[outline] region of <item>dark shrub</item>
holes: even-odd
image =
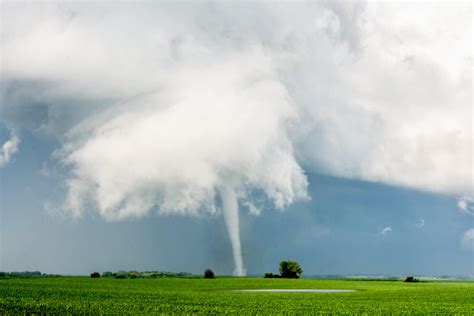
[[[204,272],[204,278],[207,279],[213,279],[214,277],[214,272],[210,269],[206,269]]]
[[[419,282],[419,280],[412,276],[410,276],[406,278],[404,282]]]
[[[303,271],[301,268],[299,263],[295,261],[281,261],[280,264],[279,271],[280,269],[281,277],[284,278],[299,278],[301,274]]]
[[[99,272],[94,272],[90,274],[91,278],[100,278],[101,276]]]
[[[264,274],[264,278],[273,278],[274,277],[273,273],[269,272],[267,272]]]

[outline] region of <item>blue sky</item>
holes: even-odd
[[[227,3],[65,3],[53,1],[41,4],[6,2],[2,6],[2,52],[0,120],[1,242],[0,270],[40,270],[44,272],[75,274],[109,270],[166,270],[199,273],[208,266],[220,274],[259,274],[275,270],[280,259],[298,259],[307,274],[474,275],[474,235],[472,67],[472,3],[377,3],[373,2]]]
[[[243,253],[248,273],[259,274],[265,271],[276,271],[278,261],[289,258],[299,260],[307,274],[351,274],[418,275],[473,274],[472,249],[466,248],[460,242],[463,232],[472,227],[472,217],[459,211],[456,199],[442,195],[363,181],[352,180],[318,174],[309,174],[311,200],[296,203],[283,212],[271,209],[264,209],[259,217],[241,211],[241,233]],[[2,269],[7,271],[24,270],[38,270],[51,273],[84,274],[94,270],[104,271],[121,269],[186,271],[197,273],[209,266],[221,274],[230,274],[232,270],[231,246],[221,215],[199,218],[175,215],[167,216],[148,216],[144,218],[110,223],[92,212],[78,220],[47,212],[43,203],[60,191],[55,178],[42,172],[43,165],[53,165],[50,155],[58,143],[23,133],[21,150],[10,165],[2,170]],[[390,226],[391,231],[383,235],[380,230]]]

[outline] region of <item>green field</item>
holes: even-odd
[[[0,279],[0,314],[27,313],[104,313],[108,314],[127,313],[234,313],[257,314],[306,313],[386,314],[391,313],[406,313],[425,314],[429,313],[474,315],[474,282],[430,282],[406,283],[399,281],[390,281],[303,279],[296,280],[252,278],[219,278],[211,280],[196,278],[124,279],[105,278],[93,279],[86,277],[39,277],[37,278],[10,278]],[[284,288],[351,289],[359,291],[351,293],[244,293],[231,291],[242,289],[266,289]]]

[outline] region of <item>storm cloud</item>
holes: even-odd
[[[473,196],[471,3],[445,3],[399,4],[352,2],[252,3],[76,3],[28,3],[6,2],[3,5],[2,120],[17,130],[27,129],[57,138],[61,145],[53,154],[58,163],[66,167],[64,181],[67,192],[61,207],[79,218],[90,205],[109,221],[155,214],[184,214],[196,216],[219,213],[224,206],[234,209],[235,204],[257,215],[269,200],[274,208],[283,209],[294,201],[308,199],[306,171],[321,172],[337,176],[385,183],[456,196]],[[228,227],[238,227],[238,215],[227,218]],[[234,243],[234,250],[240,253],[240,246]]]

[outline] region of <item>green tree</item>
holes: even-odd
[[[127,276],[127,272],[121,270],[121,271],[116,272],[115,274],[115,278],[120,279],[125,279]]]
[[[405,280],[404,282],[419,282],[419,280],[412,276],[408,276]]]
[[[299,278],[301,275],[303,271],[301,268],[299,263],[295,261],[281,261],[279,266],[279,270],[282,278]]]
[[[214,272],[210,269],[206,269],[204,272],[204,278],[209,279],[213,279],[214,277]]]
[[[141,274],[137,271],[129,271],[128,274],[128,278],[133,279],[135,279],[139,277],[140,275]]]
[[[97,278],[101,277],[100,273],[98,272],[94,272],[92,273],[91,274],[91,278]]]

